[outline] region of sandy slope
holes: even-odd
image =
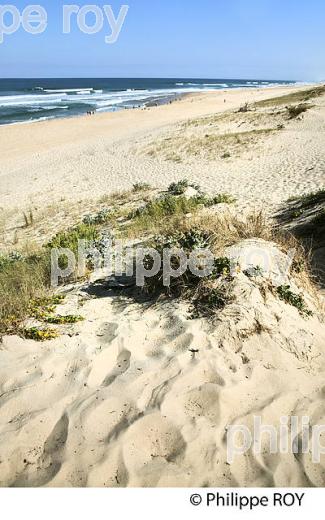
[[[6,338],[1,346],[0,389],[0,482],[2,486],[238,486],[325,486],[325,458],[313,465],[310,453],[304,455],[280,454],[270,455],[266,437],[261,455],[249,452],[228,465],[226,454],[226,432],[229,425],[240,424],[252,428],[253,416],[260,415],[263,424],[278,426],[281,416],[310,416],[311,425],[324,423],[325,325],[319,318],[311,298],[306,297],[308,305],[316,314],[308,319],[267,291],[263,294],[257,281],[241,274],[235,280],[236,300],[219,314],[216,323],[210,324],[205,320],[188,320],[188,305],[174,302],[146,308],[108,291],[103,284],[85,285],[73,290],[61,312],[81,312],[86,321],[67,329],[61,338],[41,345],[14,337]],[[276,271],[272,269],[264,278],[270,280]],[[258,247],[269,248],[268,244],[260,243]],[[193,356],[191,349],[199,351]]]

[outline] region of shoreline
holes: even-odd
[[[288,89],[293,90],[298,90],[316,87],[322,84],[322,82],[319,83],[291,84],[266,86],[236,87],[232,87],[216,89],[209,89],[186,92],[179,94],[170,95],[165,101],[158,99],[142,106],[136,106],[124,107],[116,110],[98,111],[95,110],[93,115],[98,116],[106,116],[114,114],[119,114],[130,111],[132,112],[136,110],[141,111],[165,106],[190,98],[205,95],[213,95],[222,93],[233,92],[243,93],[246,92],[250,93],[257,92],[271,92],[275,90],[284,90]],[[76,115],[56,116],[25,121],[1,124],[0,125],[0,129],[15,126],[43,123],[56,121],[77,120],[88,117],[86,110],[85,112]]]
[[[143,110],[160,106],[168,105],[181,100],[189,96],[196,95],[230,91],[239,91],[263,89],[269,90],[279,88],[284,88],[288,87],[290,88],[311,87],[317,85],[314,83],[303,83],[297,82],[294,84],[290,83],[284,84],[265,85],[260,85],[245,87],[238,87],[234,86],[230,87],[216,89],[208,88],[200,90],[199,89],[195,92],[192,91],[180,93],[167,93],[165,98],[158,97],[150,101],[146,102],[142,105],[126,106],[110,110],[95,110],[92,115],[105,114],[109,114],[117,112],[122,112],[125,110],[133,110],[138,109]],[[67,119],[84,117],[88,115],[87,111],[86,111],[79,114],[43,117],[36,119],[32,119],[24,121],[17,121],[0,124],[0,128],[9,126],[18,125],[34,124],[40,122]]]

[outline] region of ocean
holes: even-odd
[[[292,81],[213,79],[119,79],[90,79],[61,79],[0,79],[0,125],[21,123],[81,115],[89,111],[106,112],[165,103],[186,93],[228,88],[258,88],[279,85],[296,84]]]

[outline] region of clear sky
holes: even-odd
[[[130,6],[118,40],[115,44],[106,44],[103,38],[111,33],[107,18],[102,31],[94,35],[83,34],[77,27],[76,16],[72,17],[72,32],[68,35],[62,35],[62,5],[75,3],[81,7],[88,4],[95,4],[96,0],[78,1],[47,0],[13,1],[8,0],[8,4],[15,5],[21,12],[28,4],[40,4],[48,11],[48,26],[46,31],[39,35],[29,35],[21,28],[15,34],[4,36],[4,42],[0,46],[0,77],[168,77],[286,79],[319,81],[325,79],[325,0],[103,0],[97,3],[99,7],[111,5],[116,16],[123,3]],[[89,24],[93,24],[94,18],[91,14],[87,19]],[[4,22],[12,21],[8,15]]]

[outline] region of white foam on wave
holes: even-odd
[[[43,103],[47,104],[50,102],[61,102],[64,95],[59,96],[55,94],[51,95],[30,95],[24,95],[4,96],[0,96],[0,106],[6,107],[7,106],[23,106],[43,104]]]
[[[217,86],[219,87],[226,88],[230,85],[227,83],[203,83],[205,84],[201,84],[205,87],[213,87]]]
[[[74,93],[89,93],[94,92],[94,89],[91,87],[87,88],[83,88],[67,89],[44,89],[44,92],[49,93],[65,93],[69,94]]]

